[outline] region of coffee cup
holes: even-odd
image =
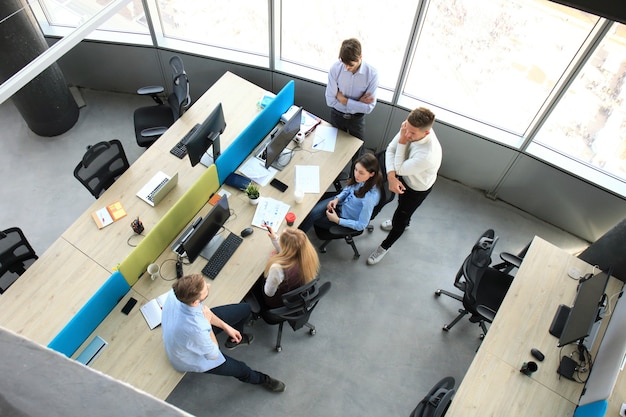
[[[154,280],[156,279],[158,275],[160,270],[159,265],[158,265],[154,263],[149,265],[148,264],[147,271],[150,275],[151,279]]]

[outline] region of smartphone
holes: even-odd
[[[288,187],[288,185],[279,180],[274,178],[274,179],[271,180],[270,185],[271,185],[276,188],[282,192],[284,192]]]
[[[131,297],[122,309],[122,313],[128,315],[137,302],[137,301],[135,298]]]

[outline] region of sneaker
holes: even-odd
[[[368,257],[367,262],[368,265],[372,265],[376,264],[381,261],[388,251],[380,246]]]
[[[246,345],[250,345],[254,339],[253,335],[244,333],[243,332],[241,341],[238,343],[232,341],[230,337],[229,336],[224,344],[227,349],[232,350],[240,346]]]
[[[265,380],[262,384],[263,387],[269,391],[279,393],[277,392],[281,392],[285,391],[286,385],[282,382],[267,375],[265,375],[266,379]]]
[[[388,220],[383,221],[380,226],[383,231],[388,231],[392,230],[392,220],[390,219],[386,219]],[[405,226],[405,231],[408,230],[410,225],[408,223],[406,227]]]

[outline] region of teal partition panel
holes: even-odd
[[[236,170],[239,165],[244,161],[265,136],[269,133],[279,120],[282,114],[286,112],[294,103],[295,84],[292,79],[277,95],[253,120],[222,153],[215,162],[217,168],[220,184],[224,183],[226,177]]]

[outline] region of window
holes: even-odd
[[[430,2],[412,59],[403,93],[421,101],[520,136],[524,134],[598,19],[594,16],[547,1],[539,0],[493,0],[478,3],[472,0],[441,0]]]
[[[544,124],[534,139],[534,143],[541,145],[595,169],[626,182],[626,26],[621,24],[613,24],[610,35],[606,36],[582,69],[568,90]]]
[[[393,91],[396,86],[417,6],[417,2],[409,2],[398,0],[389,0],[384,3],[384,7],[375,6],[369,7],[364,5],[330,0],[316,0],[303,4],[297,1],[282,1],[280,20],[280,50],[276,52],[280,60],[319,70],[324,75],[317,80],[326,83],[326,75],[329,68],[338,58],[341,41],[350,38],[357,38],[361,42],[363,51],[363,60],[375,67],[379,74],[379,87]]]

